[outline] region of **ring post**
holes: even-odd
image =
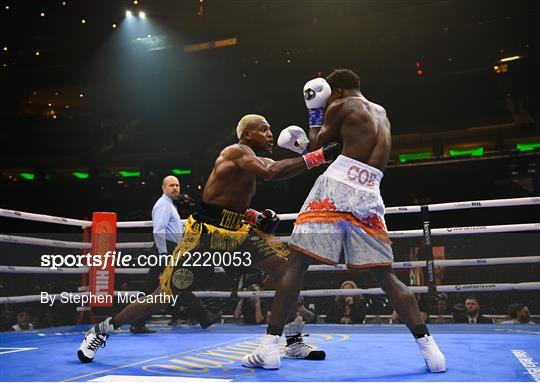
[[[424,276],[427,281],[429,293],[435,293],[437,290],[435,280],[435,274],[433,252],[431,236],[431,231],[429,219],[429,209],[428,205],[421,205],[421,216],[423,224],[423,247],[420,249],[423,260],[426,260],[426,265],[424,271]]]
[[[96,301],[90,300],[90,307],[112,307],[114,298],[114,263],[116,244],[116,228],[117,218],[116,213],[102,212],[93,212],[92,235],[92,253],[93,261],[89,275],[89,294],[96,296]]]

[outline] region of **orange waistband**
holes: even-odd
[[[311,222],[334,223],[341,221],[347,221],[353,225],[362,228],[367,233],[373,237],[380,239],[387,243],[391,244],[392,243],[388,236],[385,225],[378,215],[375,214],[368,216],[361,220],[349,212],[331,211],[308,211],[299,214],[294,224],[299,224]]]

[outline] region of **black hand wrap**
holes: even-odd
[[[334,160],[340,155],[341,151],[341,144],[337,142],[330,142],[322,147],[325,162],[330,162]]]

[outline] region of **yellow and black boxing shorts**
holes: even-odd
[[[228,276],[233,278],[247,272],[253,272],[253,266],[267,257],[274,255],[286,257],[289,251],[287,245],[278,241],[274,236],[265,233],[253,226],[242,222],[245,214],[202,202],[201,208],[188,218],[182,239],[174,251],[172,257],[160,277],[160,286],[162,291],[170,295],[192,290],[204,288],[212,278],[214,271],[214,267],[223,267]]]

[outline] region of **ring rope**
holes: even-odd
[[[469,201],[431,204],[427,206],[430,211],[437,211],[474,208],[495,207],[520,206],[540,204],[540,197],[525,197],[521,198],[499,199],[490,200]],[[75,226],[88,227],[92,225],[92,221],[74,219],[12,210],[4,209],[0,209],[0,216],[11,218],[21,219]],[[398,206],[396,207],[389,207],[385,209],[385,214],[414,213],[420,212],[421,206]],[[153,221],[120,221],[116,223],[118,228],[151,227]],[[298,213],[278,214],[281,220],[291,220],[296,219]]]
[[[521,257],[507,257],[491,258],[469,259],[445,260],[435,260],[434,263],[436,267],[458,267],[481,266],[540,263],[540,256],[525,256]],[[16,266],[0,266],[0,273],[10,273],[15,274],[19,273],[42,274],[81,274],[89,272],[89,267],[71,268],[67,267],[54,269],[42,267]],[[310,265],[308,271],[312,272],[325,271],[350,271],[345,264],[339,264],[335,266],[325,265]],[[391,266],[395,269],[405,269],[425,267],[425,261],[410,261],[408,262],[394,262]],[[147,274],[150,268],[115,268],[115,274],[134,275]],[[215,267],[214,271],[217,273],[225,273],[223,267]]]
[[[90,248],[92,244],[91,242],[79,242],[55,240],[52,240],[40,238],[17,236],[11,235],[0,234],[0,242],[14,243],[32,245],[39,245],[44,246],[66,248],[73,249]],[[134,248],[138,249],[145,248],[151,248],[155,242],[125,242],[116,244],[116,249],[130,249]]]
[[[540,230],[540,223],[528,223],[524,224],[495,225],[487,226],[474,226],[445,228],[431,229],[431,235],[435,236],[490,233],[533,231]],[[88,242],[76,242],[44,239],[40,238],[26,237],[0,234],[0,242],[17,243],[21,244],[36,245],[65,248],[89,248],[92,244]],[[423,230],[403,230],[401,231],[389,231],[389,237],[394,238],[400,238],[423,237]],[[116,244],[116,249],[145,248],[151,248],[154,242],[126,242]],[[287,242],[292,237],[288,236],[275,237],[282,242]]]
[[[478,292],[495,291],[521,291],[540,290],[540,282],[526,282],[522,283],[483,283],[460,285],[448,285],[438,286],[438,291],[448,293],[457,293],[474,291]],[[366,289],[326,289],[301,291],[299,296],[308,297],[346,296],[369,295],[385,295],[385,292],[380,288],[370,288]],[[194,295],[200,298],[229,298],[236,295],[241,298],[260,297],[273,297],[276,291],[249,291],[233,293],[229,291],[193,291]],[[29,295],[27,296],[0,297],[0,304],[8,304],[41,301],[41,295]],[[428,286],[409,286],[408,288],[414,293],[422,294],[428,292]],[[142,292],[137,291],[115,291],[114,296],[121,294],[136,295]],[[87,292],[74,292],[73,295],[87,295]],[[50,294],[50,296],[58,296],[61,294]]]
[[[0,209],[0,216],[10,218],[20,219],[43,222],[75,226],[85,227],[89,227],[92,225],[92,221],[75,219],[48,215],[31,213],[19,211],[4,209]]]

